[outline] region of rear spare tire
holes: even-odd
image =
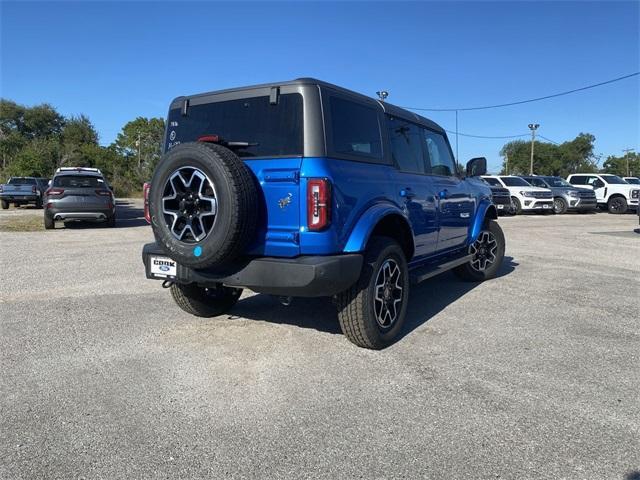
[[[220,145],[201,143],[185,143],[175,147],[164,155],[155,171],[151,182],[149,204],[152,226],[156,240],[163,246],[171,257],[179,263],[194,268],[204,268],[220,266],[230,263],[240,255],[253,238],[257,224],[258,196],[252,174],[239,157],[230,150]]]

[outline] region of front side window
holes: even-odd
[[[382,145],[378,115],[375,109],[358,103],[337,97],[330,97],[331,126],[333,151],[338,154],[360,157],[364,159],[382,159]]]
[[[426,145],[426,148],[429,159],[431,173],[435,175],[450,176],[455,175],[456,171],[455,162],[448,145],[443,135],[429,130],[425,130],[424,137]]]
[[[392,158],[395,164],[403,172],[424,174],[426,171],[422,145],[423,141],[421,128],[408,122],[392,117],[387,117],[387,126],[390,142]]]
[[[626,184],[627,182],[620,177],[615,175],[601,175],[602,178],[606,183],[611,184]]]

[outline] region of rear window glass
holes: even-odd
[[[106,186],[104,180],[95,176],[85,176],[75,175],[73,176],[58,176],[54,178],[53,186],[57,187],[72,188],[101,188]]]
[[[377,112],[372,108],[353,102],[336,97],[330,97],[332,144],[334,152],[338,154],[345,154],[362,158],[378,159],[382,159],[382,146],[380,129]]]
[[[248,142],[248,146],[233,149],[241,157],[258,157],[301,156],[303,152],[303,115],[302,96],[298,94],[284,94],[279,96],[277,104],[272,105],[268,96],[254,97],[236,100],[189,106],[186,116],[182,116],[180,109],[170,110],[165,150],[169,150],[180,143],[196,141],[199,137],[207,135],[217,135],[227,142]]]
[[[36,182],[35,178],[15,177],[10,179],[8,183],[12,185],[34,185],[37,183]]]

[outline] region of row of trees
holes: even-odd
[[[599,167],[602,157],[594,153],[595,136],[581,132],[575,139],[559,144],[535,141],[533,168],[535,174],[544,175],[554,175],[565,177],[571,173],[582,172],[589,173],[594,172],[609,173],[624,176],[640,174],[640,155],[628,151],[624,157],[608,156]],[[518,175],[529,174],[530,170],[531,141],[517,140],[506,143],[500,151],[503,161],[501,174],[511,174]]]
[[[124,126],[114,142],[105,147],[100,145],[98,133],[88,117],[84,115],[65,117],[48,104],[27,107],[2,98],[0,102],[0,180],[4,181],[11,176],[34,176],[51,177],[56,168],[64,166],[83,166],[100,168],[114,187],[116,195],[124,196],[141,191],[141,184],[150,177],[160,157],[165,125],[164,119],[139,117]]]

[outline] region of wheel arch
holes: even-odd
[[[408,220],[401,212],[398,208],[390,205],[372,207],[364,213],[351,233],[344,248],[344,252],[360,252],[365,250],[368,243],[372,236],[383,236],[391,238],[397,241],[403,250],[408,262],[413,256],[415,251],[414,236]]]
[[[497,220],[498,216],[496,207],[489,201],[482,201],[476,210],[476,214],[470,226],[468,237],[468,244],[472,244],[478,237],[486,220],[489,219]]]

